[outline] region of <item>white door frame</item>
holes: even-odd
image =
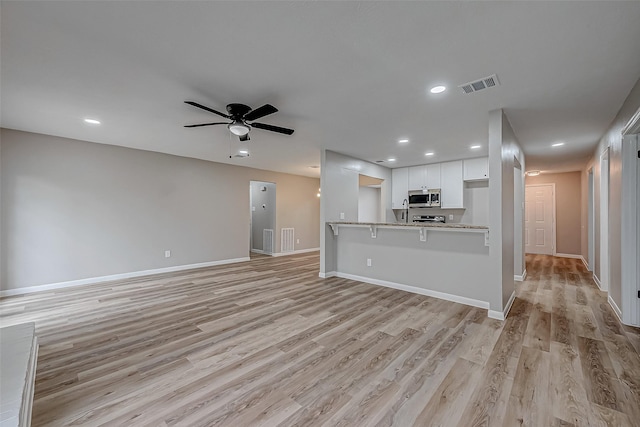
[[[600,165],[600,255],[600,271],[596,281],[601,291],[608,292],[610,275],[609,250],[609,172],[610,168],[609,163],[609,146],[601,154],[599,159]]]
[[[556,192],[555,183],[547,183],[543,184],[531,184],[525,185],[525,202],[526,200],[526,188],[532,187],[536,187],[551,186],[552,188],[552,255],[556,256],[557,252],[556,231]]]
[[[588,214],[587,221],[588,227],[587,234],[588,242],[588,259],[587,266],[588,270],[593,272],[595,267],[595,192],[594,169],[592,166],[587,172],[588,194]]]
[[[640,298],[638,298],[640,289],[640,160],[637,153],[640,149],[640,107],[622,131],[622,207],[621,239],[622,247],[621,255],[622,269],[621,300],[622,322],[629,325],[640,326]]]

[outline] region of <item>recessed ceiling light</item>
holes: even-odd
[[[239,154],[247,154],[250,153],[246,150],[239,150]]]
[[[85,117],[84,122],[88,124],[97,125],[101,124],[102,123],[98,120],[90,118],[86,118]]]
[[[444,92],[446,89],[446,87],[444,86],[439,85],[432,88],[430,90],[431,93],[436,94]]]
[[[540,175],[540,171],[538,170],[532,170],[525,173],[529,176],[536,176]]]
[[[398,143],[402,144],[410,142],[409,141],[409,139],[401,139],[397,141],[399,142]]]
[[[395,162],[396,160],[396,158],[388,158],[387,161],[390,162]]]
[[[565,145],[565,143],[563,142],[560,142],[552,144],[552,147],[556,147]]]
[[[436,153],[432,152],[429,152],[425,153],[425,156],[432,156]]]
[[[481,148],[481,145],[473,145],[469,148],[472,149],[477,149]]]

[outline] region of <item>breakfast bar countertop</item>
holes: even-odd
[[[341,221],[330,221],[326,224],[341,226],[364,226],[387,227],[407,227],[430,228],[460,229],[489,230],[488,226],[466,224],[454,223],[431,223],[427,222],[407,223],[385,223],[363,222]]]

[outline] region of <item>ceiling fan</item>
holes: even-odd
[[[215,114],[231,120],[231,122],[218,122],[188,125],[184,126],[188,128],[225,124],[231,132],[239,137],[240,141],[245,141],[250,140],[249,135],[251,128],[255,128],[291,135],[295,130],[267,124],[253,122],[255,120],[274,113],[278,111],[274,106],[267,104],[253,110],[247,105],[236,103],[226,105],[227,114],[220,112],[192,101],[185,101],[185,103]]]

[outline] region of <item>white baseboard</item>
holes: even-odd
[[[320,278],[327,278],[336,277],[337,275],[338,274],[334,271],[330,271],[332,272],[325,272],[327,273],[319,272],[319,274],[318,274]]]
[[[485,309],[489,309],[489,303],[487,302],[460,296],[436,291],[429,290],[413,286],[377,279],[338,272],[334,273],[338,277],[391,288],[405,291],[413,293],[437,298],[453,302]]]
[[[298,254],[313,252],[316,252],[320,250],[319,246],[318,248],[314,248],[297,250],[288,252],[273,253],[272,256],[276,257],[293,255]]]
[[[513,291],[508,301],[506,306],[503,311],[491,310],[488,311],[488,317],[495,319],[504,321],[506,319],[515,299],[516,296],[515,291]],[[525,275],[526,277],[526,273],[525,271]]]
[[[600,280],[598,278],[595,274],[594,272],[592,276],[592,277],[597,286],[600,291],[603,291]]]
[[[583,256],[580,256],[581,259],[584,265],[587,270],[587,271],[591,271],[591,270],[587,262]]]
[[[43,291],[97,283],[153,275],[214,266],[240,262],[249,261],[250,257],[243,257],[241,258],[229,259],[177,266],[148,270],[125,273],[96,277],[34,286],[15,289],[4,290],[0,291],[0,297],[24,294]]]
[[[582,259],[582,255],[573,254],[557,253],[553,256],[565,258]]]
[[[608,297],[609,306],[610,305],[621,323],[625,323],[622,320],[622,313],[620,309],[617,305],[616,303],[610,295]]]
[[[525,280],[525,278],[526,280],[527,272],[525,268],[522,275],[514,275],[514,279],[515,281],[519,281],[521,282]]]

